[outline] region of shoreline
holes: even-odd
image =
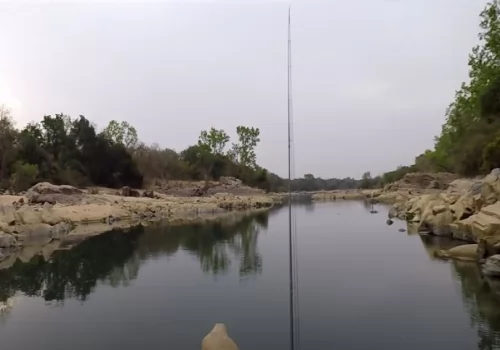
[[[112,230],[123,229],[160,222],[169,225],[180,225],[195,222],[211,221],[231,216],[235,213],[243,214],[272,208],[276,204],[281,203],[281,197],[272,194],[254,193],[243,195],[235,195],[228,192],[219,192],[212,195],[194,197],[180,197],[148,191],[143,192],[142,197],[118,195],[115,189],[99,189],[99,194],[92,194],[95,190],[82,190],[69,186],[58,186],[47,183],[42,183],[35,186],[22,196],[0,195],[0,269],[11,267],[16,260],[27,261],[35,255],[40,254],[47,258],[57,249],[68,249],[86,239]]]

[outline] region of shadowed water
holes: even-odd
[[[224,322],[241,349],[289,349],[288,316],[288,209],[284,208],[216,223],[170,227],[146,227],[123,232],[113,232],[89,239],[71,250],[56,251],[47,262],[40,255],[27,263],[17,262],[12,268],[0,270],[0,301],[8,301],[13,305],[0,312],[0,338],[3,349],[87,349],[199,349],[202,338],[216,322]],[[386,208],[375,205],[378,214],[370,214],[371,207],[359,202],[342,202],[295,205],[298,235],[301,348],[305,350],[344,349],[497,349],[500,343],[500,283],[483,280],[475,264],[439,261],[434,258],[434,250],[454,246],[456,242],[429,236],[411,235],[397,231],[405,225],[398,221],[392,226],[386,226]]]

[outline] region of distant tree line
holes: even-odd
[[[127,122],[111,121],[105,129],[99,132],[94,124],[83,116],[73,119],[63,114],[50,115],[44,116],[41,122],[29,124],[21,130],[15,129],[10,110],[0,105],[0,188],[21,191],[40,181],[47,181],[57,184],[69,184],[77,186],[99,185],[115,188],[123,186],[142,187],[145,181],[162,180],[215,180],[223,176],[234,176],[251,186],[259,187],[268,190],[272,189],[267,170],[257,165],[255,149],[260,140],[258,128],[239,126],[237,130],[238,140],[228,151],[224,149],[231,138],[222,130],[213,129],[201,132],[198,142],[179,153],[170,149],[162,149],[156,144],[149,146],[139,142],[136,129]]]
[[[239,179],[247,185],[275,192],[288,190],[288,181],[258,165],[255,150],[260,140],[260,130],[254,127],[238,126],[236,130],[237,140],[229,146],[230,137],[224,130],[213,128],[200,133],[197,143],[180,152],[161,147],[157,144],[147,145],[139,141],[136,129],[128,123],[112,120],[103,130],[98,131],[96,126],[83,116],[73,119],[65,114],[47,115],[39,122],[27,124],[21,131],[15,128],[10,110],[0,105],[0,189],[25,190],[37,182],[48,181],[57,184],[69,184],[82,187],[96,185],[117,188],[126,185],[139,188],[160,180],[217,180],[222,176],[231,176]],[[345,189],[363,187],[370,188],[376,186],[377,178],[373,180],[368,172],[361,181],[350,178],[340,179],[321,179],[308,174],[301,178],[292,180],[290,188],[294,191],[307,191]]]

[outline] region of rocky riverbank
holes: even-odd
[[[390,198],[394,203],[389,213],[389,218],[396,217],[405,220],[417,228],[418,233],[440,236],[444,236],[470,243],[447,250],[436,252],[440,257],[476,261],[483,264],[483,272],[488,275],[500,276],[500,169],[494,169],[491,173],[483,178],[467,179],[452,179],[451,175],[447,178],[451,181],[435,184],[430,188],[410,189],[398,186],[385,188],[377,198],[386,199]]]
[[[235,179],[226,179],[225,183],[214,184],[208,189],[197,187],[186,193],[190,196],[177,196],[154,191],[135,190],[126,187],[118,191],[104,188],[83,190],[70,186],[56,186],[49,183],[39,183],[22,195],[0,195],[0,268],[10,267],[18,259],[27,260],[38,253],[48,257],[56,249],[72,246],[88,237],[115,229],[120,229],[162,220],[169,224],[177,224],[200,220],[210,220],[226,215],[230,212],[270,208],[276,203],[281,202],[281,197],[266,194],[261,191],[247,188]]]

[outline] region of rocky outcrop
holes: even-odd
[[[75,187],[67,185],[56,185],[46,182],[42,182],[35,185],[28,190],[28,192],[32,191],[41,194],[62,194],[69,195],[82,194],[83,191]]]
[[[44,183],[33,187],[25,194],[39,199],[45,196],[53,196],[54,201],[31,202],[20,196],[0,196],[0,266],[11,266],[16,260],[37,254],[45,255],[62,242],[79,242],[87,237],[105,232],[115,228],[120,229],[159,220],[167,220],[172,223],[181,223],[222,214],[230,211],[268,208],[282,200],[280,196],[261,195],[239,196],[229,193],[219,193],[213,196],[193,197],[173,197],[151,191],[145,191],[145,196],[136,197],[130,188],[119,191],[102,189],[95,195],[67,186],[56,186]]]
[[[425,189],[439,189],[443,190],[448,188],[451,183],[459,177],[455,174],[447,173],[426,173],[416,172],[412,173],[405,174],[403,178],[398,181],[388,185],[384,188],[384,192],[392,191],[407,190],[421,191]]]
[[[478,244],[477,249],[472,246],[465,246],[457,247],[456,250],[443,251],[442,256],[459,259],[470,258],[470,253],[475,249],[475,259],[482,262],[491,257],[500,253],[500,169],[495,169],[483,179],[456,179],[450,182],[446,191],[427,190],[426,193],[411,196],[406,200],[398,200],[389,211],[389,218],[398,217],[418,226],[418,232],[426,232],[438,236],[444,236]],[[467,249],[467,258],[462,254]],[[434,183],[429,182],[430,187],[435,187]],[[411,174],[410,179],[416,176]]]
[[[214,327],[210,333],[203,338],[202,343],[202,350],[238,350],[236,343],[231,339],[227,333],[227,330],[225,325],[221,323],[217,323]]]

